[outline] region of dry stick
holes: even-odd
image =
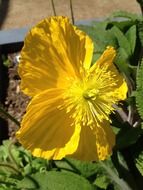
[[[54,0],[51,0],[52,7],[54,15],[55,16],[56,16],[56,12],[55,7]]]
[[[74,19],[74,15],[72,3],[72,0],[70,0],[70,6],[71,14],[72,24],[76,23],[75,22]]]

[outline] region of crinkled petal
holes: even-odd
[[[94,112],[98,120],[101,121],[104,119],[109,120],[109,114],[114,110],[113,105],[126,98],[128,89],[127,84],[123,76],[117,69],[113,63],[114,59],[116,55],[115,49],[112,47],[107,47],[107,48],[99,59],[90,69],[89,73],[87,73],[88,75],[88,88],[91,89],[91,94],[94,94],[96,98],[91,98],[90,101],[92,111]]]
[[[68,80],[70,78],[82,78],[83,69],[90,67],[92,57],[93,49],[93,44],[90,38],[83,32],[79,30],[70,23],[68,18],[59,16],[45,19],[37,25],[31,29],[25,40],[23,48],[21,54],[21,59],[18,71],[21,78],[21,88],[24,93],[28,95],[33,96],[38,93],[49,88],[53,88],[57,87],[64,88],[67,86]]]
[[[115,47],[110,46],[109,45],[100,57],[96,62],[91,68],[90,71],[94,71],[94,69],[98,68],[96,67],[103,68],[108,65],[108,69],[111,65],[112,66],[113,63],[116,56],[116,52],[114,48]]]
[[[67,155],[73,154],[77,148],[79,140],[80,126],[73,126],[73,120],[67,112],[66,114],[66,110],[63,105],[61,110],[60,106],[64,104],[62,97],[62,90],[52,89],[43,92],[35,96],[31,101],[28,107],[21,124],[21,128],[19,130],[16,135],[18,139],[25,148],[31,151],[34,156],[41,157],[49,159],[61,159]]]
[[[89,161],[93,161],[104,160],[110,156],[112,152],[113,147],[115,144],[115,135],[112,130],[112,129],[109,124],[109,122],[104,120],[101,124],[100,122],[100,126],[95,126],[96,124],[96,122],[94,126],[90,127],[85,125],[81,127],[81,129],[79,145],[76,151],[72,156],[77,159],[82,160]]]
[[[97,61],[91,68],[91,74],[92,72],[95,74],[100,73],[99,77],[103,79],[104,79],[104,75],[108,74],[108,75],[105,82],[106,82],[107,86],[106,85],[104,89],[108,94],[108,92],[111,93],[113,98],[117,101],[126,99],[127,95],[127,93],[128,89],[127,84],[122,74],[120,73],[119,72],[114,64],[114,60],[116,55],[116,52],[114,48],[109,46],[103,53],[99,59]],[[99,82],[98,79],[97,82]],[[112,82],[111,80],[112,78]],[[102,86],[102,83],[101,84]],[[106,94],[105,95],[106,97]]]

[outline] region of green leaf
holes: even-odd
[[[111,30],[115,37],[116,37],[120,48],[123,48],[128,56],[130,56],[132,54],[131,51],[130,43],[128,41],[126,37],[120,29],[115,26],[113,26]]]
[[[123,18],[129,19],[134,21],[140,18],[139,15],[135,14],[125,11],[116,11],[118,12],[113,12],[111,16],[111,18],[115,18],[117,17],[120,18],[118,17]]]
[[[143,177],[143,150],[139,155],[137,159],[136,157],[135,163],[137,168]]]
[[[128,30],[125,35],[127,38],[130,44],[132,54],[133,54],[135,49],[136,43],[136,37],[137,39],[136,32],[136,25],[132,25],[134,26],[131,26]]]
[[[131,145],[132,145],[137,142],[137,141],[143,133],[143,129],[142,127],[138,127],[134,128],[127,124],[124,124],[121,129],[119,133],[117,134],[116,139],[116,147],[119,149],[127,147]]]
[[[34,190],[39,189],[39,187],[40,187],[38,183],[34,178],[34,177],[29,176],[25,176],[23,179],[18,181],[16,185],[17,188],[19,189]],[[41,179],[40,176],[39,179]]]
[[[6,189],[9,190],[9,189],[12,190],[16,190],[16,185],[18,181],[17,179],[13,177],[13,179],[11,176],[7,175],[1,175],[0,173],[0,188],[2,186],[3,187],[2,190]]]
[[[21,146],[20,146],[13,144],[11,140],[5,140],[4,142],[3,140],[3,145],[0,146],[0,162],[2,163],[0,167],[0,173],[11,174],[12,172],[12,170],[15,174],[14,170],[9,166],[12,166],[20,172],[21,172],[22,175],[28,175],[32,173],[41,172],[45,171],[47,168],[49,163],[47,160],[40,158],[33,157],[32,155]]]
[[[73,159],[69,158],[67,158],[62,161],[55,161],[56,166],[59,168],[72,171],[76,173],[80,174],[85,177],[87,178],[93,175],[94,174],[98,173],[100,170],[101,172],[101,170],[98,164],[97,163],[87,162]]]
[[[95,181],[94,184],[99,187],[103,189],[106,189],[110,182],[110,181],[104,174],[103,176],[99,175],[100,176],[97,176]]]
[[[115,63],[119,69],[120,71],[124,73],[128,76],[130,75],[130,69],[128,65],[129,65],[129,61],[128,56],[124,48],[120,47],[119,49],[118,47],[117,53],[116,60],[115,58]]]
[[[2,161],[6,162],[8,158],[9,154],[8,147],[9,147],[11,142],[9,140],[5,140],[4,142],[3,140],[3,143],[0,147],[0,161]]]
[[[108,25],[109,28],[113,28],[111,27],[116,26],[118,28],[124,33],[133,25],[136,23],[131,20],[125,20],[119,21],[121,20],[114,20],[114,19],[110,21]]]
[[[137,85],[136,94],[136,104],[138,112],[141,118],[143,119],[143,61],[142,59],[141,65],[138,70],[137,73],[137,77],[136,81]]]
[[[137,23],[137,27],[140,41],[143,48],[143,20],[139,20]]]
[[[87,33],[93,40],[96,39],[96,35],[100,36],[101,34],[97,32],[103,32],[103,34],[106,30],[108,23],[108,21],[106,20],[104,21],[99,22],[101,21],[94,21],[90,24],[92,25],[78,25],[77,27]]]
[[[4,66],[9,67],[11,63],[7,56],[3,55],[2,54],[2,59]]]
[[[106,21],[102,21],[104,22],[97,22],[90,26],[78,26],[79,28],[88,34],[91,38],[94,44],[94,51],[93,55],[92,64],[94,64],[101,55],[106,48],[108,46],[112,46],[116,48],[118,47],[118,45],[116,37],[113,35],[111,30],[106,30],[107,23],[109,23]]]
[[[131,189],[136,189],[136,184],[135,179],[134,179],[130,170],[128,167],[127,162],[121,152],[114,152],[112,156],[112,161],[114,164],[114,165],[116,168],[120,177],[127,183],[131,186]]]
[[[105,50],[106,47],[110,45],[110,46],[114,46],[116,49],[117,45],[117,41],[116,38],[112,33],[110,30],[106,30],[105,25],[103,28],[102,24],[105,22],[101,22],[99,23],[98,23],[93,26],[79,26],[80,29],[84,31],[90,36],[94,43],[95,52],[97,51],[101,53]]]
[[[91,25],[95,27],[97,29],[101,31],[105,30],[103,31],[105,31],[107,27],[109,21],[108,20],[105,20],[101,21],[93,21]]]
[[[106,175],[111,181],[114,186],[114,189],[118,189],[118,190],[122,189],[127,190],[131,190],[128,184],[124,180],[120,178],[112,162],[110,161],[112,160],[107,160],[105,161],[100,161],[100,164],[102,168],[103,168],[106,173]]]
[[[84,178],[83,177],[76,174],[69,172],[65,172],[52,171],[48,172],[42,173],[37,173],[33,175],[28,179],[27,177],[25,178],[21,181],[19,183],[17,186],[19,188],[23,188],[37,190],[35,189],[46,190],[67,190],[65,189],[72,190],[80,190],[78,189],[85,190],[93,190],[93,186]],[[29,181],[30,180],[32,181]]]

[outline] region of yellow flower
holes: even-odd
[[[66,156],[89,161],[106,159],[111,154],[112,149],[115,144],[115,136],[110,126],[109,114],[114,111],[113,104],[126,98],[127,89],[127,85],[123,77],[117,70],[113,63],[116,53],[113,47],[108,47],[103,53],[96,63],[91,66],[93,51],[93,42],[86,34],[78,29],[69,22],[68,18],[59,16],[46,19],[42,21],[31,30],[25,39],[24,46],[21,53],[21,61],[19,65],[19,74],[21,78],[21,88],[24,93],[32,97],[25,114],[21,123],[21,127],[17,133],[17,137],[24,147],[32,152],[34,156],[50,159],[61,159]]]

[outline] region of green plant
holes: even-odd
[[[115,62],[116,66],[120,72],[122,72],[125,77],[128,84],[129,91],[128,92],[128,98],[124,104],[121,104],[121,108],[117,107],[115,115],[111,115],[112,119],[112,127],[116,135],[116,145],[111,158],[105,161],[95,162],[82,162],[77,160],[66,158],[60,161],[49,161],[31,156],[32,155],[16,142],[15,143],[10,140],[4,141],[0,148],[0,190],[21,190],[19,189],[32,190],[39,189],[44,190],[48,189],[53,190],[75,189],[96,190],[137,190],[142,189],[143,169],[143,149],[142,145],[143,141],[143,127],[142,123],[143,117],[143,63],[142,59],[143,57],[143,20],[142,16],[130,13],[120,11],[113,14],[106,20],[99,22],[94,22],[90,25],[87,26],[83,25],[77,26],[88,34],[93,40],[95,49],[92,62],[94,63],[98,58],[106,47],[110,45],[115,47],[117,51],[117,56]],[[142,1],[137,0],[141,5],[142,9]],[[15,122],[12,117],[10,117],[4,113],[7,116]]]

